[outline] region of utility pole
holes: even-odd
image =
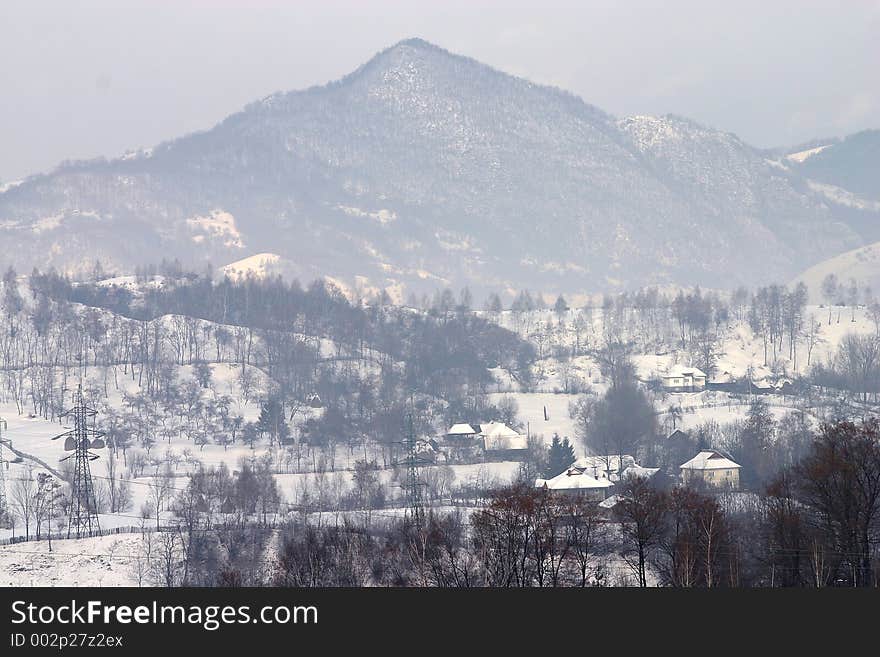
[[[71,490],[71,502],[68,523],[68,539],[73,535],[79,538],[100,530],[98,519],[94,489],[89,463],[99,457],[88,450],[104,447],[103,433],[89,426],[89,420],[97,415],[97,411],[87,406],[84,401],[80,384],[75,394],[73,407],[61,414],[73,419],[73,428],[51,439],[65,438],[65,450],[74,452],[61,460],[62,462],[74,457],[74,474]]]

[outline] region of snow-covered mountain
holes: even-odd
[[[353,73],[326,86],[273,95],[251,105],[211,129],[115,159],[66,164],[47,175],[35,176],[0,194],[0,230],[7,258],[21,270],[50,264],[67,269],[90,266],[95,258],[120,271],[167,257],[225,265],[259,253],[278,254],[289,272],[306,279],[322,276],[367,287],[424,290],[468,284],[477,290],[537,289],[572,293],[655,283],[727,285],[787,279],[816,262],[880,238],[880,212],[849,209],[815,188],[791,161],[774,160],[735,137],[676,117],[635,117],[619,120],[563,91],[516,78],[419,40],[406,40],[382,52]]]
[[[826,145],[811,149],[808,156],[799,160],[799,173],[817,182],[846,190],[855,196],[874,201],[880,201],[880,130],[866,130]]]

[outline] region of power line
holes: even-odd
[[[72,484],[72,493],[71,506],[68,516],[68,538],[74,531],[78,538],[84,533],[89,534],[100,528],[97,512],[97,506],[89,462],[100,457],[88,451],[92,447],[99,448],[104,447],[103,433],[88,425],[88,420],[96,416],[98,412],[86,405],[83,398],[81,384],[75,394],[73,407],[63,413],[62,417],[73,417],[74,428],[51,439],[65,438],[65,450],[73,450],[74,464],[74,478]],[[62,461],[69,459],[67,455]]]

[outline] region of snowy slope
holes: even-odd
[[[842,285],[847,285],[851,279],[855,279],[863,288],[867,284],[875,291],[880,290],[880,241],[848,251],[823,261],[811,267],[793,279],[792,284],[802,282],[806,284],[810,292],[811,300],[817,303],[826,301],[821,297],[822,281],[830,274],[834,274]]]
[[[233,270],[262,270],[261,263],[239,262],[245,253],[276,253],[302,281],[328,276],[349,287],[432,293],[437,286],[471,286],[475,291],[528,288],[579,293],[663,283],[715,285],[789,278],[805,267],[865,242],[866,237],[840,204],[828,204],[805,184],[791,159],[783,169],[734,136],[678,117],[630,117],[619,121],[571,94],[508,75],[415,38],[384,50],[347,77],[322,87],[274,94],[245,108],[211,129],[159,145],[144,155],[107,161],[69,164],[0,192],[0,231],[10,260],[23,272],[36,265],[78,270],[91,268],[96,257],[116,271],[131,271],[135,264],[175,257],[188,264],[233,263]],[[805,165],[827,156],[831,148],[807,158]]]
[[[0,586],[16,587],[21,586],[138,586],[136,566],[141,538],[140,534],[122,534],[82,539],[52,540],[52,552],[48,552],[48,541],[32,541],[10,545],[0,546]]]

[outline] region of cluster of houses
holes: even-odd
[[[700,392],[704,390],[715,390],[746,394],[790,394],[793,390],[793,384],[790,379],[783,377],[774,380],[764,379],[756,381],[746,378],[737,378],[728,371],[721,371],[709,376],[699,368],[682,365],[674,365],[667,371],[659,376],[662,389],[666,392]]]
[[[612,501],[617,496],[614,491],[618,484],[630,477],[653,479],[665,476],[659,468],[648,468],[640,466],[631,455],[600,455],[582,457],[557,476],[550,479],[536,479],[534,486],[566,494],[576,494],[597,502]],[[739,473],[741,466],[716,450],[703,450],[679,467],[681,483],[719,489],[736,489],[739,485]],[[667,485],[673,482],[655,482],[659,485]]]
[[[660,486],[672,485],[677,478],[683,484],[730,490],[739,488],[741,466],[718,450],[703,450],[681,465],[676,477],[657,468],[642,467],[632,455],[592,455],[579,458],[561,473],[550,479],[536,479],[535,486],[567,494],[577,494],[598,502],[613,500],[616,486],[631,477],[649,478]],[[476,460],[521,460],[528,451],[528,437],[502,422],[493,421],[482,424],[457,423],[450,427],[439,441],[433,440],[425,447],[431,451],[431,461],[464,462]],[[705,384],[705,375],[693,368],[681,368],[677,386]],[[676,431],[670,439],[682,432]]]

